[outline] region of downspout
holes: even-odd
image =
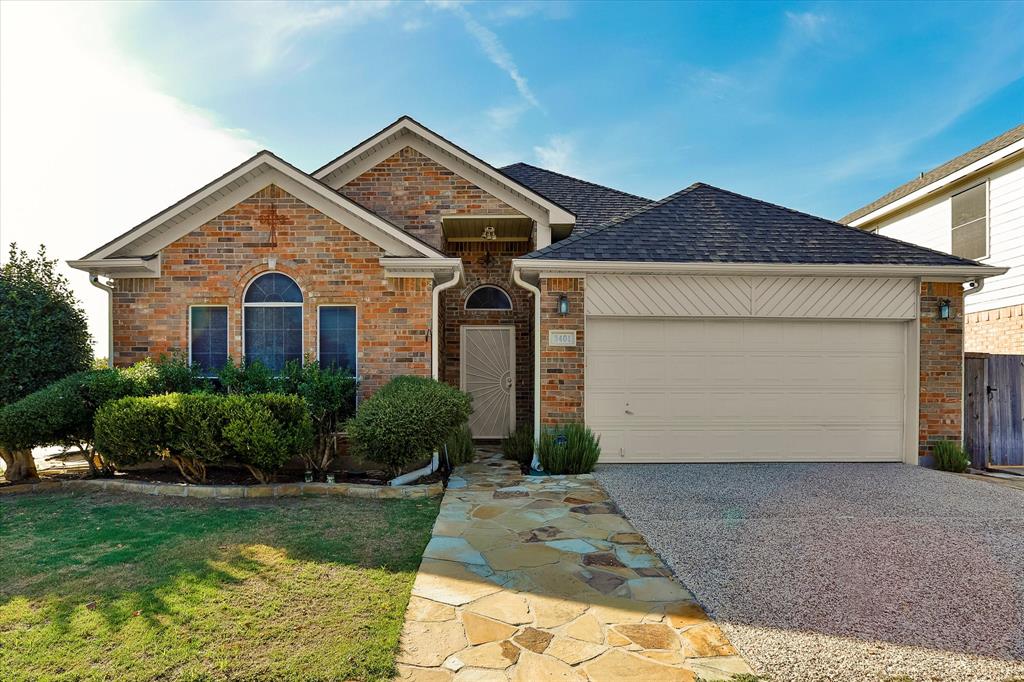
[[[99,281],[99,276],[91,273],[89,280],[93,286],[107,292],[108,312],[108,367],[114,368],[114,349],[113,326],[113,287],[105,284]]]
[[[977,279],[970,280],[971,288],[964,290],[964,296],[975,294],[979,292],[984,288],[985,282],[985,278],[975,278]]]
[[[432,376],[433,380],[439,380],[439,302],[441,293],[459,283],[461,275],[459,270],[455,270],[452,279],[434,287],[432,294],[432,317],[431,326],[432,362]],[[436,471],[439,465],[439,454],[435,450],[429,464],[419,469],[401,475],[390,480],[388,485],[393,486],[404,485]]]
[[[531,284],[522,279],[520,271],[513,268],[512,276],[515,283],[533,294],[534,302],[534,392],[534,438],[535,448],[540,439],[541,425],[540,413],[541,405],[540,385],[541,369],[541,293],[539,287]],[[539,458],[535,450],[531,465],[531,469],[540,470]]]

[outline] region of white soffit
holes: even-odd
[[[314,177],[336,190],[364,172],[406,147],[411,147],[453,172],[465,178],[499,199],[537,220],[550,224],[575,224],[574,214],[523,185],[504,175],[490,165],[408,117],[404,117],[313,173]]]
[[[263,151],[201,189],[76,262],[84,263],[117,257],[145,256],[153,254],[218,216],[272,183],[395,256],[425,256],[431,258],[444,257],[441,253],[366,209],[330,189],[269,152]]]

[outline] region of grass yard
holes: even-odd
[[[206,502],[195,500],[59,493],[22,496],[0,500],[0,680],[377,680],[390,678],[409,593],[438,508],[438,500],[364,500],[344,498],[302,498],[257,502]]]

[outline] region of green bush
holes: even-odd
[[[531,424],[524,424],[506,436],[502,443],[502,453],[505,458],[517,461],[523,470],[527,471],[531,465],[534,453],[535,443],[533,435],[533,428]]]
[[[168,455],[170,440],[172,414],[180,399],[180,394],[150,397],[127,397],[105,403],[95,414],[95,447],[117,466],[131,466],[159,459]]]
[[[439,449],[453,432],[466,422],[471,411],[471,404],[469,396],[446,384],[422,377],[403,376],[395,378],[360,405],[354,418],[348,422],[347,430],[353,452],[363,458],[381,463],[394,475],[398,475],[407,464],[429,457],[433,451]]]
[[[205,482],[208,465],[232,462],[247,467],[259,480],[265,481],[294,455],[301,455],[312,447],[313,432],[309,415],[302,398],[277,394],[237,395],[229,396],[195,393],[123,398],[104,405],[96,414],[96,444],[117,466],[127,466],[163,458],[175,464],[185,479],[194,482]]]
[[[475,455],[475,448],[471,432],[468,425],[463,425],[455,430],[449,437],[446,443],[447,458],[450,466],[453,467],[474,461]]]
[[[0,410],[0,446],[14,448],[31,448],[57,445],[69,450],[78,449],[84,455],[93,475],[113,473],[112,465],[94,447],[94,419],[97,409],[107,402],[129,396],[143,396],[178,391],[187,392],[207,385],[196,372],[181,360],[162,358],[156,362],[146,360],[127,368],[86,370],[67,376]]]
[[[336,452],[334,434],[341,430],[345,422],[354,413],[357,382],[346,369],[322,367],[315,360],[302,365],[296,362],[287,363],[281,379],[281,388],[283,392],[300,396],[306,403],[315,434],[314,445],[303,457],[307,469],[320,473],[328,470]]]
[[[939,470],[960,473],[966,472],[970,465],[970,458],[957,441],[948,440],[935,443],[932,450],[936,466]]]
[[[600,455],[600,438],[595,436],[589,428],[579,423],[573,423],[556,430],[550,430],[542,433],[538,449],[538,455],[544,471],[553,474],[577,474],[590,473],[596,464]]]
[[[238,366],[229,358],[227,364],[218,372],[218,378],[224,391],[230,394],[239,394],[246,395],[277,392],[282,389],[282,378],[274,375],[273,371],[258,361],[243,361]]]

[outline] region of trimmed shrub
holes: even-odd
[[[446,384],[422,377],[403,376],[393,379],[359,407],[354,418],[348,422],[347,430],[353,452],[362,458],[381,463],[396,477],[406,465],[429,456],[443,445],[452,432],[466,422],[471,411],[470,396]]]
[[[230,357],[227,363],[218,373],[218,378],[224,391],[230,394],[237,394],[248,395],[260,393],[270,393],[280,391],[282,380],[274,375],[273,371],[258,361],[243,361],[237,366]]]
[[[296,362],[287,363],[281,380],[282,390],[286,393],[298,395],[305,401],[314,431],[314,446],[302,456],[307,468],[320,474],[327,471],[336,454],[334,434],[341,430],[346,420],[353,415],[355,408],[355,399],[358,382],[346,369],[324,368],[315,360],[302,365]]]
[[[533,434],[533,428],[531,424],[524,424],[506,436],[502,443],[502,451],[504,458],[517,461],[520,465],[524,472],[528,470],[532,462],[535,445]]]
[[[580,423],[574,423],[555,430],[549,430],[541,434],[538,450],[539,459],[544,471],[553,474],[577,474],[590,473],[596,464],[600,455],[600,438],[595,436],[589,428]]]
[[[126,397],[106,403],[96,412],[94,425],[95,429],[95,446],[117,466],[129,466],[155,460],[169,455],[168,448],[170,441],[172,414],[180,399],[180,394],[150,397]]]
[[[205,482],[208,465],[230,462],[245,466],[263,483],[293,456],[308,451],[312,446],[312,425],[303,400],[296,396],[265,394],[247,396],[194,393],[125,398],[105,404],[96,414],[96,444],[118,466],[127,466],[162,458],[175,464],[184,478],[192,482]]]
[[[970,457],[956,441],[948,440],[935,443],[932,450],[936,466],[938,470],[960,473],[966,472],[970,465]]]
[[[454,468],[456,466],[472,462],[475,458],[475,448],[471,432],[468,425],[463,425],[455,430],[449,437],[445,446],[449,465]]]

